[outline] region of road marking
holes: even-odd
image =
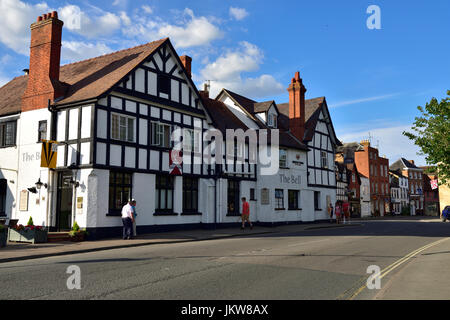
[[[402,258],[393,263],[381,271],[380,275],[380,279],[381,279],[395,269],[420,253],[449,239],[450,238],[444,238],[422,247],[413,251]],[[364,290],[367,286],[366,282],[363,286],[362,286],[348,298],[348,300],[352,300]],[[365,278],[359,282],[360,283],[361,281],[365,281],[366,278]]]

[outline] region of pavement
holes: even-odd
[[[350,227],[360,225],[355,221],[349,224],[318,223],[291,225],[272,227],[267,227],[255,226],[252,230],[248,228],[242,231],[239,227],[235,228],[227,228],[211,230],[190,230],[139,235],[135,238],[131,240],[124,240],[120,238],[108,239],[92,241],[74,242],[68,241],[32,244],[26,243],[8,242],[7,246],[0,249],[0,263],[49,257],[107,250],[161,244],[178,243],[219,239],[250,236],[281,232],[292,230],[300,231],[327,228],[333,228]]]

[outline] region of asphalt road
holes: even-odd
[[[396,221],[365,221],[359,226],[340,228],[298,231],[293,227],[288,227],[281,233],[216,240],[184,243],[155,245],[6,263],[0,263],[0,276],[1,282],[0,299],[209,299],[276,299],[448,299],[450,295],[450,282],[444,278],[450,262],[450,241],[446,240],[450,232],[450,223],[443,224],[437,220],[411,221],[400,220]],[[367,268],[372,265],[378,266],[382,271],[379,289],[368,290],[365,286],[368,277]],[[73,275],[67,273],[68,266],[78,266],[81,273],[81,289],[68,290],[67,281]],[[423,247],[441,240],[438,244],[428,247]]]

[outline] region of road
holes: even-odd
[[[360,221],[361,225],[342,228],[320,229],[299,231],[290,226],[277,233],[216,240],[173,244],[164,244],[21,261],[0,264],[0,277],[2,284],[0,299],[197,299],[277,299],[447,299],[450,295],[450,282],[443,272],[450,263],[450,241],[446,240],[450,232],[450,223],[443,224],[437,220]],[[382,270],[380,288],[369,290],[365,285],[368,277],[367,268],[372,265],[378,266]],[[81,274],[81,289],[68,290],[67,281],[71,274],[66,273],[68,266],[78,266]]]

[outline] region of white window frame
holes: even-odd
[[[170,148],[171,144],[170,138],[167,142],[164,139],[165,135],[164,128],[168,128],[168,129],[171,135],[172,131],[172,126],[169,124],[164,123],[160,122],[152,121],[151,124],[151,145],[156,146],[158,146],[166,148]],[[156,126],[156,128],[154,131],[154,126]]]
[[[201,151],[201,138],[200,136],[201,132],[202,131],[193,129],[187,128],[183,128],[183,151],[189,152],[200,153]]]
[[[280,148],[279,151],[279,167],[282,168],[287,168],[288,163],[287,154],[287,150],[285,149]]]
[[[120,141],[131,142],[136,142],[136,117],[132,117],[127,115],[125,115],[118,113],[111,113],[111,139]],[[118,117],[118,121],[117,136],[114,135],[114,123],[113,119],[114,117]],[[133,127],[131,132],[133,133],[132,139],[130,139],[129,134],[130,133],[129,126],[129,120],[133,120]],[[121,137],[121,127],[125,127],[125,137]],[[125,119],[125,126],[121,125],[121,119]]]
[[[321,157],[321,167],[325,169],[328,169],[328,156],[326,151],[321,151],[320,155]]]

